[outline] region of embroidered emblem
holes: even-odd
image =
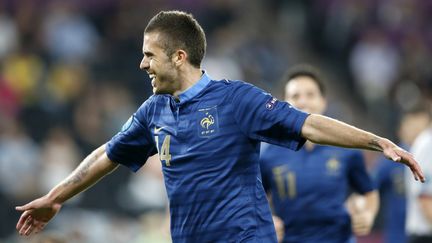
[[[340,166],[341,166],[340,163],[337,159],[333,158],[329,160],[328,160],[326,164],[327,170],[330,174],[334,174],[339,172]]]
[[[273,110],[274,106],[275,107],[277,99],[273,97],[265,104],[266,109],[271,110]]]
[[[215,107],[199,109],[198,112],[198,122],[199,120],[198,128],[198,132],[200,137],[208,137],[213,135],[218,132],[218,117],[217,108],[215,105]]]
[[[208,130],[210,126],[214,124],[214,118],[211,114],[207,113],[206,112],[207,117],[204,117],[201,121],[200,123],[201,127],[202,127]]]

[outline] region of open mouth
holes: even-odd
[[[154,74],[149,74],[149,78],[150,76],[152,86],[155,87],[156,83],[155,81],[156,77],[156,75]]]

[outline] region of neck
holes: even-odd
[[[192,67],[188,67],[180,73],[179,78],[180,82],[180,86],[178,90],[174,92],[173,96],[178,99],[179,94],[183,92],[194,85],[195,84],[201,79],[202,73],[201,69],[199,68]]]

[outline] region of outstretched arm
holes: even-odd
[[[16,210],[23,212],[16,226],[17,229],[21,235],[29,235],[32,233],[36,233],[43,229],[48,222],[50,220],[58,213],[63,203],[75,195],[85,190],[118,167],[118,164],[111,161],[107,156],[105,150],[105,144],[94,151],[83,160],[80,164],[70,175],[51,190],[48,194],[25,205],[16,207]]]
[[[310,114],[306,120],[302,128],[302,136],[315,143],[344,147],[365,149],[379,151],[383,152],[386,157],[394,161],[403,163],[410,168],[416,180],[420,179],[423,183],[426,180],[420,167],[411,154],[399,147],[389,140],[357,128],[347,124],[325,116],[314,114]]]

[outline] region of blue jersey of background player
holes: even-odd
[[[274,145],[264,146],[260,161],[264,187],[270,192],[275,214],[282,219],[284,226],[284,235],[283,242],[349,242],[352,237],[351,219],[345,206],[345,201],[350,189],[363,195],[367,205],[362,208],[352,208],[353,230],[359,235],[367,234],[372,226],[378,206],[378,196],[367,173],[362,153],[356,150],[317,145],[307,142],[305,146],[296,152]],[[290,69],[284,78],[286,82],[285,95],[286,100],[295,106],[308,112],[321,114],[326,108],[323,85],[317,73],[312,67],[301,65]]]
[[[16,227],[20,234],[28,235],[39,232],[59,211],[65,201],[89,187],[122,164],[136,170],[145,163],[147,157],[158,152],[164,171],[165,182],[170,200],[172,237],[174,242],[275,242],[276,238],[270,212],[259,177],[259,140],[297,149],[307,139],[319,143],[381,151],[388,157],[406,164],[412,169],[415,179],[425,180],[420,168],[412,156],[389,140],[321,115],[308,115],[295,109],[285,102],[278,101],[254,86],[241,82],[213,81],[200,69],[206,46],[205,35],[201,27],[191,15],[178,11],[162,11],[151,19],[144,32],[143,58],[139,67],[149,74],[154,93],[125,124],[123,131],[113,137],[109,143],[101,146],[84,159],[74,171],[45,195],[23,206],[15,207],[22,213]]]
[[[407,241],[405,230],[406,210],[406,200],[404,178],[404,174],[405,168],[401,165],[395,164],[383,157],[381,157],[376,161],[377,165],[374,177],[382,199],[382,208],[384,219],[384,238],[386,243],[403,243]]]
[[[405,183],[404,176],[405,170],[404,166],[400,164],[396,164],[382,156],[376,161],[376,166],[374,170],[374,177],[382,199],[381,208],[384,218],[384,238],[386,243],[405,243],[407,240],[405,229],[406,211],[406,202]],[[420,105],[408,111],[403,114],[400,120],[398,132],[398,136],[403,147],[408,150],[411,146],[417,136],[429,125],[430,117],[428,107]]]

